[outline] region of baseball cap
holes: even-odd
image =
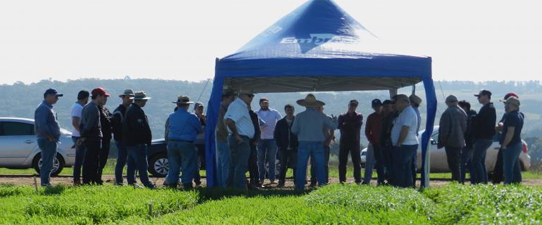
[[[382,100],[377,99],[373,99],[371,103],[372,107],[377,106],[382,106],[383,105],[381,101]]]
[[[390,100],[386,100],[381,104],[386,105],[392,104],[394,103]]]
[[[93,89],[91,93],[93,97],[94,96],[101,95],[107,97],[111,96],[110,95],[110,94],[106,92],[104,88],[100,87]]]
[[[520,100],[517,98],[513,96],[510,97],[505,100],[502,100],[500,101],[506,104],[511,104],[515,105],[519,107],[520,105]]]
[[[480,93],[473,95],[477,97],[480,96],[485,95],[491,97],[492,94],[489,90],[483,89],[479,92]]]
[[[51,89],[47,89],[44,94],[44,98],[48,95],[54,95],[58,97],[62,97],[64,95],[59,93],[58,94],[57,90],[50,88]]]

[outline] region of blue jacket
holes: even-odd
[[[199,133],[201,132],[202,128],[201,122],[196,115],[188,112],[184,108],[180,108],[175,112],[169,115],[169,129],[168,140],[175,140],[194,141]]]
[[[55,140],[59,140],[61,134],[59,125],[57,121],[56,115],[53,109],[53,106],[45,101],[44,101],[35,109],[35,132],[38,138],[45,139],[48,135],[52,136]]]

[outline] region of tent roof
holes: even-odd
[[[305,3],[257,36],[235,53],[219,60],[217,64],[217,75],[225,78],[225,87],[236,89],[250,89],[256,92],[326,91],[368,90],[383,89],[394,89],[418,83],[423,79],[431,76],[431,59],[427,57],[400,55],[385,53],[385,47],[374,35],[331,0],[310,0]]]

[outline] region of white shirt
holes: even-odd
[[[239,135],[246,136],[253,139],[255,133],[254,126],[250,117],[249,111],[247,105],[239,98],[230,104],[224,117],[225,120],[230,119],[234,121]],[[229,133],[232,134],[232,131],[228,128]]]
[[[419,144],[418,139],[417,132],[418,120],[417,115],[414,109],[410,106],[405,108],[394,121],[392,130],[391,135],[392,142],[394,146],[397,144],[401,131],[404,126],[409,127],[408,133],[402,145],[415,145]]]
[[[80,119],[81,119],[83,107],[84,106],[77,102],[72,106],[71,117],[74,118],[72,117],[76,117]],[[72,136],[75,137],[80,137],[80,134],[75,127],[72,130]]]
[[[274,132],[276,125],[277,122],[282,118],[281,114],[277,110],[270,108],[267,110],[258,109],[256,112],[261,119],[265,122],[265,125],[261,126],[261,139],[274,139]]]

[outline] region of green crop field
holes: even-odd
[[[61,186],[36,191],[33,187],[23,186],[0,186],[0,224],[538,224],[542,223],[542,189],[536,187],[491,185],[469,186],[454,184],[420,191],[413,189],[335,184],[311,191],[301,192],[286,190],[266,190],[244,191],[209,189],[199,189],[192,191],[183,191],[166,189],[152,190],[110,186],[65,187]]]

